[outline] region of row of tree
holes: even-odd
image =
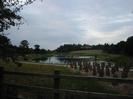
[[[86,44],[82,45],[83,44],[65,44],[63,45],[62,45],[55,50],[55,51],[60,52],[67,52],[79,50],[87,50],[91,48],[91,46]]]
[[[104,47],[101,49],[105,52],[117,54],[122,54],[130,56],[133,56],[133,36],[129,37],[126,41],[121,41],[116,44],[109,44],[111,45],[107,44],[104,44]]]
[[[3,35],[0,35],[0,58],[5,60],[9,58],[13,59],[14,60],[19,56],[23,56],[24,57],[28,54],[44,54],[48,52],[48,51],[44,49],[40,49],[40,45],[36,44],[35,46],[34,44],[34,48],[30,48],[29,46],[29,42],[26,40],[22,40],[19,45],[20,46],[12,45],[12,44],[9,38]]]
[[[81,50],[95,50],[93,49],[103,50],[104,52],[118,54],[124,54],[126,55],[133,56],[133,36],[129,37],[126,41],[121,41],[116,44],[110,44],[106,43],[104,44],[94,45],[82,44],[84,45],[80,44],[65,44],[59,47],[54,51],[59,52],[67,52]]]

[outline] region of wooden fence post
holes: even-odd
[[[60,83],[60,79],[59,74],[60,76],[60,71],[54,71],[54,77],[55,75],[54,80],[54,89],[57,90],[59,89]],[[58,91],[54,91],[54,99],[59,99],[59,92]]]
[[[2,67],[0,67],[0,99],[5,99],[4,96],[4,92],[3,94],[4,90],[4,86],[3,84],[4,76],[3,78],[4,74],[4,68]]]

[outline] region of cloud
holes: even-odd
[[[44,0],[43,2],[37,1],[30,5],[24,7],[20,14],[24,17],[25,23],[25,24],[21,26],[19,30],[15,29],[17,28],[12,28],[8,31],[6,31],[11,33],[9,36],[11,39],[13,43],[18,45],[21,40],[26,39],[30,42],[31,46],[35,44],[39,44],[43,48],[47,48],[54,49],[58,47],[60,45],[66,43],[84,43],[95,44],[108,42],[111,43],[115,43],[119,41],[127,38],[127,37],[132,35],[133,18],[133,14],[131,14],[131,13],[133,9],[132,3],[133,5],[133,0],[114,0],[116,1],[110,0]]]

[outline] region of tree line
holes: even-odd
[[[131,56],[133,56],[133,36],[129,37],[128,37],[126,41],[121,41],[116,44],[110,44],[110,45],[106,43],[107,44],[104,44],[102,49],[104,52],[117,54],[121,54]]]
[[[25,59],[27,54],[44,54],[49,52],[49,50],[43,49],[40,48],[40,45],[36,44],[35,43],[34,48],[30,48],[29,46],[29,42],[26,40],[22,40],[19,45],[20,46],[13,45],[8,37],[4,36],[5,35],[0,35],[0,58],[4,60],[6,60],[10,59],[15,60],[20,56],[21,56]]]
[[[129,37],[126,41],[121,41],[116,44],[107,44],[109,43],[95,45],[81,44],[65,44],[58,47],[55,51],[61,53],[59,52],[63,53],[61,52],[67,52],[81,50],[102,50],[107,53],[120,54],[128,55],[129,56],[133,56],[133,36]]]
[[[62,45],[55,50],[57,52],[62,52],[60,53],[65,52],[67,52],[81,50],[86,50],[90,49],[91,46],[86,44],[82,45],[83,44],[65,44],[63,45]]]

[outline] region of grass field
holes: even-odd
[[[97,59],[100,60],[111,61],[115,62],[119,65],[131,65],[129,66],[133,67],[133,57],[125,56],[124,55],[112,54],[106,53],[101,50],[82,50],[78,51],[73,51],[67,54],[70,56],[97,56]]]
[[[47,65],[28,64],[22,64],[22,66],[21,67],[17,67],[14,63],[7,63],[9,64],[2,62],[0,62],[1,63],[0,65],[3,66],[4,66],[5,70],[12,71],[23,72],[40,73],[54,73],[55,70],[59,70],[61,73],[62,74],[80,75],[80,73],[78,72],[74,72],[68,68],[66,67],[61,66]],[[93,80],[80,80],[76,79],[78,80],[72,79],[62,79],[61,81],[60,88],[67,89],[79,90],[88,91],[99,92],[114,93],[118,93],[112,89],[114,88],[110,88],[109,86],[106,86],[107,84]],[[12,83],[16,83],[28,85],[44,86],[47,87],[53,87],[53,79],[40,77],[23,76],[19,76],[15,75],[11,76],[12,75],[8,76],[10,75],[6,76],[5,77],[5,81]]]
[[[105,53],[101,50],[83,50],[79,51],[73,51],[69,53],[69,55],[76,56],[96,56],[100,59],[106,59],[110,57],[119,57],[120,55],[111,54]]]

